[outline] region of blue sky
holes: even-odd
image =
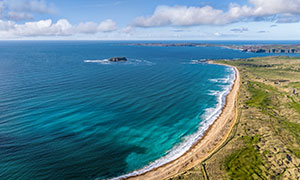
[[[300,26],[300,0],[185,0],[98,0],[29,0],[0,0],[0,39],[63,39],[70,40],[74,39],[101,40],[216,40],[299,40]]]

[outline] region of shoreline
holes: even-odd
[[[205,131],[197,142],[183,154],[177,158],[163,165],[140,174],[128,176],[124,175],[111,179],[128,179],[132,180],[155,179],[164,179],[169,178],[191,168],[205,159],[226,140],[235,122],[237,115],[236,104],[237,106],[237,95],[239,90],[240,82],[239,72],[235,67],[227,65],[220,64],[210,61],[208,61],[209,64],[213,64],[232,67],[235,72],[235,78],[233,83],[231,89],[225,98],[225,102],[222,108],[221,112],[218,116],[213,122]]]
[[[243,52],[259,53],[263,53],[274,54],[272,53],[279,54],[283,53],[290,54],[299,54],[300,52],[300,45],[296,44],[288,44],[284,45],[276,44],[265,44],[258,45],[260,44],[254,45],[243,45],[223,44],[203,43],[191,43],[184,42],[186,43],[129,43],[126,45],[137,46],[142,46],[163,47],[217,47],[230,49],[235,50],[239,50]]]

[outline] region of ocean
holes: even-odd
[[[47,179],[51,180],[68,179],[104,179],[141,173],[170,161],[187,151],[203,134],[203,133],[219,114],[234,80],[234,72],[232,68],[202,63],[199,64],[192,60],[207,59],[231,59],[271,55],[249,53],[217,47],[153,47],[129,46],[122,41],[0,41],[0,179]],[[105,59],[117,56],[124,56],[128,58],[128,62],[122,63],[106,62]],[[246,44],[259,43],[255,42],[228,41],[210,43]],[[259,42],[267,44],[276,42]],[[279,42],[283,43],[298,43],[296,42]]]

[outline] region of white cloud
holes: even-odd
[[[238,28],[234,28],[229,31],[232,31],[238,33],[242,33],[248,31],[248,28],[242,27]]]
[[[300,13],[300,1],[298,0],[249,0],[250,3],[254,5],[253,11],[253,15],[263,16],[268,15],[272,15],[286,13],[294,14],[295,13]]]
[[[69,36],[77,34],[87,34],[85,33],[95,34],[99,32],[108,32],[116,30],[116,23],[111,20],[106,20],[98,24],[93,22],[82,23],[76,26],[71,25],[68,20],[64,19],[60,19],[54,24],[51,19],[46,20],[42,20],[38,21],[27,22],[23,24],[17,24],[12,21],[6,21],[0,20],[0,38],[13,38],[24,37],[47,36]]]
[[[246,6],[248,5],[241,6],[237,4],[231,3],[229,7],[229,11],[225,14],[233,19],[236,19],[254,17],[278,16],[287,15],[287,14],[292,15],[299,14],[300,12],[300,1],[298,0],[249,0],[249,4],[252,6]]]
[[[94,34],[98,32],[111,32],[116,30],[117,28],[116,23],[110,19],[104,21],[99,24],[98,24],[94,22],[89,22],[81,23],[76,27],[76,31],[79,33],[92,34]]]
[[[0,33],[2,31],[3,32],[8,31],[14,28],[15,27],[15,23],[11,21],[6,21],[0,20]]]
[[[60,36],[71,35],[72,29],[72,25],[65,19],[58,20],[56,23],[52,23],[52,20],[48,19],[49,20],[43,20],[35,22],[27,22],[24,24],[16,24],[13,30],[8,31],[8,33],[12,33],[12,35],[19,36]]]
[[[121,33],[130,34],[134,32],[135,31],[133,27],[131,26],[127,26],[120,31]]]
[[[158,6],[152,15],[147,17],[142,16],[135,19],[133,25],[139,27],[149,27],[170,26],[168,25],[177,26],[182,26],[205,25],[222,25],[231,23],[243,20],[251,20],[255,19],[266,20],[267,17],[273,16],[277,20],[288,15],[293,16],[300,14],[300,0],[249,0],[249,5],[243,5],[243,6],[233,3],[229,4],[228,11],[224,12],[223,10],[217,9],[210,6],[198,7],[193,6],[189,7],[185,6],[176,6],[172,7],[168,6]]]
[[[80,23],[77,27],[77,30],[81,33],[92,34],[96,33],[98,28],[98,24],[94,22],[88,22],[84,23]]]
[[[218,39],[221,38],[231,38],[236,36],[232,34],[223,33],[219,32],[216,32],[212,34],[214,36],[218,38]]]
[[[219,36],[217,37],[222,36],[222,34],[218,32],[216,32],[215,31],[214,36]]]
[[[135,20],[134,24],[135,26],[144,27],[166,26],[169,25],[186,26],[204,24],[227,24],[227,19],[222,15],[224,14],[222,10],[213,9],[213,8],[209,6],[199,7],[173,6],[175,7],[163,6],[158,6],[155,11],[153,15],[149,17],[139,17]]]
[[[97,31],[104,32],[109,32],[113,31],[117,29],[116,23],[112,20],[110,19],[108,19],[100,23],[97,29],[99,30]]]

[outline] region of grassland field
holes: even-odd
[[[207,180],[234,179],[238,180],[259,179],[265,179],[278,180],[284,179],[296,180],[300,179],[300,58],[292,57],[262,57],[236,60],[221,60],[216,63],[231,65],[237,67],[240,73],[241,79],[241,85],[238,100],[238,117],[237,122],[232,130],[230,135],[223,145],[219,148],[209,157],[206,160],[185,172],[168,180],[176,180],[182,179],[193,180]]]

